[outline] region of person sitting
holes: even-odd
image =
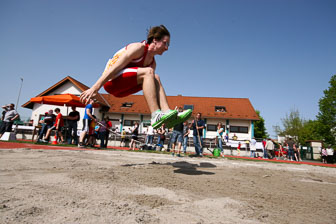
[[[55,130],[56,130],[56,136],[58,136],[61,138],[61,142],[64,143],[64,139],[61,131],[64,125],[64,123],[62,115],[59,108],[57,108],[54,110],[57,115],[56,118],[54,125],[50,128],[47,131],[46,135],[42,141],[47,143],[52,131]],[[57,141],[57,137],[56,138]]]
[[[43,119],[44,120],[39,121],[39,122],[42,126],[38,137],[37,142],[40,142],[46,134],[48,129],[52,127],[54,123],[56,117],[53,113],[53,110],[49,110],[45,115]],[[50,140],[48,139],[47,139],[48,141]]]

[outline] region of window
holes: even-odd
[[[217,125],[211,124],[207,124],[207,131],[217,131]]]
[[[124,126],[133,126],[135,122],[139,122],[138,123],[140,122],[136,120],[124,120]]]
[[[120,107],[125,107],[129,108],[132,107],[133,103],[131,102],[126,102],[121,104],[123,105]]]
[[[248,133],[248,127],[240,126],[230,126],[230,132],[237,133]]]
[[[183,110],[188,110],[189,109],[193,110],[194,108],[194,106],[192,105],[184,105]]]
[[[226,108],[223,106],[215,106],[215,112],[226,112]]]
[[[144,126],[142,127],[147,127],[151,125],[151,121],[149,120],[144,120],[142,124]]]

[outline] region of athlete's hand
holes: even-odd
[[[81,93],[80,97],[80,101],[84,103],[84,104],[88,104],[88,103],[90,99],[94,99],[98,92],[97,90],[92,87],[91,88]]]

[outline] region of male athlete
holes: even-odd
[[[137,92],[143,90],[144,95],[151,113],[151,124],[153,128],[158,129],[164,122],[169,126],[173,125],[170,123],[182,122],[190,117],[192,112],[190,109],[178,114],[176,110],[171,110],[168,105],[167,98],[159,77],[155,72],[156,66],[155,55],[162,55],[166,50],[167,52],[170,42],[170,34],[166,27],[162,25],[150,28],[147,37],[147,42],[133,43],[128,45],[120,50],[109,60],[103,73],[94,85],[89,89],[83,92],[80,97],[83,102],[87,103],[90,99],[95,97],[101,87],[104,86],[105,90],[116,97],[124,97]]]

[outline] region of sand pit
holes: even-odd
[[[273,223],[336,223],[336,169],[305,165],[285,164],[223,159],[197,158],[175,158],[168,155],[136,152],[116,151],[84,151],[13,149],[0,150],[0,223],[145,223]]]

